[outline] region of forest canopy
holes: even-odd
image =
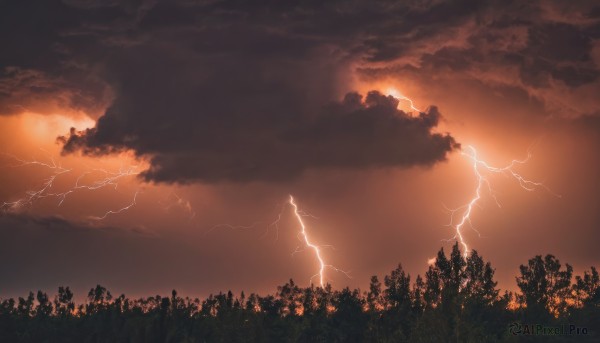
[[[465,259],[456,243],[448,257],[442,247],[424,275],[412,279],[400,264],[381,280],[378,276],[372,276],[368,290],[350,289],[333,290],[329,284],[325,287],[300,287],[292,280],[279,287],[274,295],[220,293],[203,299],[181,298],[174,289],[170,296],[154,296],[130,300],[125,295],[115,296],[101,284],[89,290],[86,303],[76,304],[70,287],[60,287],[53,298],[43,291],[31,292],[24,298],[0,300],[0,341],[5,342],[397,342],[508,342],[531,341],[558,342],[573,341],[597,341],[600,324],[600,282],[598,272],[594,267],[574,277],[570,264],[563,265],[554,255],[536,256],[520,267],[520,272],[516,279],[519,292],[501,292],[497,287],[492,266],[474,250]]]

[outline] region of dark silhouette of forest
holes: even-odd
[[[275,295],[218,293],[203,300],[179,297],[175,290],[167,297],[157,296],[130,300],[123,295],[115,297],[105,288],[99,285],[89,291],[86,304],[75,305],[72,291],[67,287],[60,287],[52,300],[45,292],[30,293],[26,298],[0,300],[0,342],[539,342],[568,342],[577,341],[600,342],[600,280],[595,267],[574,278],[570,264],[564,266],[552,255],[536,256],[521,266],[516,281],[520,291],[499,293],[491,264],[474,251],[465,260],[456,244],[448,257],[441,248],[434,264],[429,267],[424,276],[412,280],[400,265],[382,280],[373,275],[368,290],[348,289],[334,290],[330,287],[299,287],[292,280],[279,287]]]

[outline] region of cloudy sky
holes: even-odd
[[[600,7],[593,1],[290,1],[229,1],[225,0],[131,1],[70,0],[14,1],[0,3],[0,205],[0,269],[0,297],[18,296],[39,288],[53,293],[59,285],[69,285],[81,294],[99,282],[114,292],[135,296],[165,293],[175,288],[185,295],[200,296],[226,290],[267,293],[290,278],[306,287],[320,267],[314,250],[306,244],[288,196],[293,195],[311,243],[319,246],[324,262],[348,273],[325,268],[325,279],[335,287],[367,287],[370,275],[384,275],[400,262],[414,276],[426,270],[428,261],[442,247],[447,250],[454,244],[457,225],[477,194],[479,173],[486,181],[465,225],[459,227],[465,244],[493,262],[500,288],[514,290],[518,266],[537,254],[551,253],[574,266],[576,274],[600,262],[600,69]],[[514,165],[498,174],[471,159],[473,152],[490,167]],[[521,177],[536,183],[518,182]]]

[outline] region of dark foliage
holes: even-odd
[[[279,287],[275,295],[262,296],[255,294],[236,296],[230,292],[211,295],[203,300],[178,297],[176,290],[168,297],[157,296],[133,300],[123,296],[113,297],[107,289],[99,285],[89,291],[86,303],[76,306],[70,287],[60,287],[53,301],[43,292],[31,293],[25,298],[0,300],[0,342],[309,342],[539,342],[598,341],[600,324],[600,279],[594,266],[572,282],[573,270],[568,263],[564,268],[554,256],[536,256],[520,267],[520,276],[515,278],[520,291],[517,295],[507,292],[501,295],[494,280],[494,269],[475,250],[465,259],[455,244],[449,257],[441,250],[423,277],[417,276],[414,283],[400,265],[384,278],[383,286],[377,276],[372,276],[369,291],[313,287],[301,288],[292,280]],[[520,333],[514,336],[511,327],[514,323],[555,327],[574,325],[587,330],[587,335],[535,335]]]

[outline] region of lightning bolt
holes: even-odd
[[[318,262],[319,268],[318,272],[309,279],[311,283],[314,278],[318,276],[319,278],[319,283],[322,288],[325,286],[325,269],[328,268],[335,270],[335,271],[344,273],[349,278],[349,274],[325,262],[321,252],[321,248],[325,246],[320,246],[316,244],[311,241],[308,235],[307,229],[302,217],[307,215],[302,213],[298,207],[292,195],[290,195],[288,203],[292,206],[294,214],[296,218],[301,230],[298,234],[305,245],[305,246],[313,251]],[[297,248],[294,254],[300,251]]]
[[[457,241],[463,246],[463,255],[466,259],[470,250],[463,234],[463,229],[467,223],[480,236],[480,232],[476,230],[471,221],[473,210],[482,197],[482,193],[485,187],[499,208],[501,206],[488,179],[482,174],[481,169],[491,173],[508,175],[516,180],[521,188],[527,191],[531,192],[541,188],[560,198],[561,196],[555,193],[542,183],[527,179],[517,172],[514,168],[519,165],[527,163],[532,156],[531,147],[528,149],[526,158],[520,160],[514,159],[506,167],[496,167],[492,166],[485,161],[478,158],[476,149],[469,144],[467,150],[461,150],[461,155],[465,156],[472,161],[472,168],[477,181],[477,185],[474,196],[466,204],[455,209],[450,209],[446,208],[450,213],[450,222],[447,226],[453,227],[455,231],[455,235],[452,239]],[[387,89],[386,93],[398,99],[408,101],[411,109],[416,111],[421,112],[414,104],[413,100],[400,93],[397,89],[391,87]],[[460,213],[460,219],[456,224],[454,218],[456,213]],[[435,259],[429,259],[428,264],[434,263]]]
[[[87,190],[94,191],[109,186],[114,186],[115,191],[118,187],[120,179],[130,176],[134,176],[140,174],[136,170],[138,166],[131,166],[127,168],[121,168],[119,171],[115,172],[108,171],[104,169],[94,169],[84,172],[77,178],[74,186],[70,189],[64,192],[50,194],[60,198],[58,206],[62,205],[67,196],[78,190]],[[105,175],[105,177],[94,181],[88,185],[80,185],[81,179],[87,175],[91,174],[93,173],[101,173]]]
[[[54,173],[46,179],[38,189],[25,191],[25,196],[17,200],[3,203],[0,208],[6,212],[15,212],[26,206],[30,206],[40,199],[48,197],[56,197],[58,200],[58,206],[62,205],[68,196],[80,190],[94,191],[105,187],[112,186],[117,190],[120,180],[126,177],[138,175],[137,166],[132,166],[125,168],[121,167],[118,171],[115,172],[97,168],[90,168],[77,177],[73,186],[65,191],[59,192],[51,192],[55,184],[56,179],[61,175],[72,172],[74,169],[67,169],[56,163],[52,156],[49,157],[50,162],[46,162],[35,159],[29,160],[24,160],[12,155],[3,153],[20,163],[11,167],[19,167],[31,165],[40,166],[50,169]],[[107,211],[103,216],[95,217],[89,217],[98,220],[105,219],[108,215],[122,212],[134,206],[139,192],[139,188],[134,195],[132,203],[120,209]],[[100,174],[104,176],[95,180],[88,184],[82,184],[82,179],[91,174]]]
[[[477,151],[473,146],[469,145],[466,150],[461,151],[461,155],[466,156],[472,163],[473,171],[477,180],[477,186],[474,195],[468,203],[455,209],[450,210],[451,214],[450,222],[448,226],[452,226],[455,230],[455,234],[452,239],[456,240],[463,246],[463,255],[466,259],[469,253],[469,247],[463,235],[463,228],[468,223],[479,235],[479,233],[473,226],[471,222],[471,218],[474,208],[482,197],[482,193],[485,187],[498,206],[502,207],[498,201],[489,181],[482,173],[480,168],[487,172],[507,175],[515,179],[521,188],[527,191],[531,192],[541,188],[558,197],[560,196],[552,191],[542,183],[529,180],[524,177],[514,170],[515,166],[527,163],[532,156],[531,149],[528,149],[528,153],[526,158],[521,160],[512,160],[506,167],[495,167],[478,158]],[[460,220],[454,225],[454,216],[457,212],[461,212]]]
[[[271,224],[267,226],[267,230],[265,232],[261,237],[261,238],[265,236],[270,233],[270,228],[273,227],[275,228],[276,236],[275,241],[277,241],[279,237],[279,229],[280,231],[279,222],[281,221],[285,207],[286,204],[291,206],[291,204],[288,198],[288,201],[284,202],[280,207],[280,209],[276,220],[271,223]],[[311,214],[301,210],[298,210],[298,212],[301,216],[306,217],[311,217],[315,219],[319,219],[319,218]],[[292,254],[299,252],[298,249]],[[327,247],[331,247],[333,246],[329,246]]]
[[[387,94],[392,96],[397,99],[407,101],[411,110],[419,112],[423,112],[421,110],[415,107],[413,100],[405,96],[396,89],[392,87],[389,87],[386,92]]]
[[[284,217],[285,208],[292,207],[294,216],[300,228],[297,233],[297,237],[302,243],[303,247],[298,246],[292,253],[292,256],[306,249],[313,252],[318,263],[318,272],[310,277],[309,281],[312,285],[314,279],[318,277],[320,286],[324,289],[326,282],[325,270],[330,269],[342,273],[350,279],[350,273],[340,269],[330,264],[326,263],[322,252],[322,248],[330,248],[336,250],[332,245],[320,245],[315,243],[310,239],[306,224],[303,219],[305,217],[310,217],[318,219],[317,217],[300,209],[299,208],[293,196],[290,194],[288,200],[281,204],[276,220],[267,226],[267,230],[259,237],[262,238],[269,234],[270,228],[273,227],[276,229],[276,241],[279,236],[279,223]],[[223,228],[234,230],[249,230],[266,223],[258,221],[250,225],[217,224],[205,232],[206,235],[216,229]]]
[[[137,197],[140,191],[138,190],[137,190],[134,195],[133,199],[131,203],[119,209],[115,210],[109,210],[103,215],[98,217],[94,216],[91,216],[90,219],[97,220],[102,220],[112,214],[118,214],[127,210],[136,205],[136,203]]]
[[[71,172],[73,170],[64,168],[55,162],[53,158],[50,158],[50,163],[34,160],[29,161],[23,160],[15,156],[8,154],[4,154],[21,163],[12,167],[18,167],[32,165],[41,166],[49,169],[53,171],[53,175],[44,180],[44,181],[40,188],[35,190],[29,190],[25,192],[25,196],[15,201],[7,202],[3,202],[2,206],[0,206],[5,212],[13,212],[18,210],[25,206],[29,206],[39,199],[54,195],[48,192],[53,186],[56,179],[61,175]]]

